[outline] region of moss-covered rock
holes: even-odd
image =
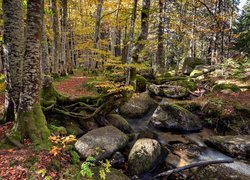
[[[132,128],[131,127],[127,121],[127,120],[123,118],[123,117],[118,114],[110,114],[106,117],[108,121],[108,122],[125,133],[130,133],[132,132]]]
[[[190,79],[185,79],[187,80],[179,80],[167,82],[165,84],[169,85],[180,86],[181,86],[191,91],[192,91],[196,90],[197,86],[195,82]]]
[[[214,92],[221,92],[222,90],[229,89],[233,91],[234,92],[240,92],[241,91],[239,87],[237,85],[233,84],[218,84],[214,86],[212,90]]]
[[[144,172],[151,170],[159,159],[161,152],[161,147],[158,141],[151,139],[143,138],[145,139],[140,139],[136,141],[130,152],[128,160],[129,166],[129,172],[133,175],[138,175]]]
[[[188,89],[184,87],[180,86],[166,85],[158,85],[152,84],[148,86],[148,89],[151,94],[155,96],[158,96],[170,98],[181,98],[185,97],[189,95]]]
[[[65,124],[63,125],[67,131],[67,134],[70,135],[76,135],[74,136],[78,137],[84,134],[84,131],[81,129],[79,124],[74,120],[67,120],[63,123]]]
[[[147,79],[142,76],[137,74],[136,77],[136,92],[141,93],[146,91],[147,83],[148,83]]]
[[[184,74],[188,74],[189,75],[195,67],[195,66],[200,65],[204,64],[203,63],[202,59],[196,57],[192,58],[194,57],[189,57],[185,58],[182,69],[182,73]]]
[[[202,129],[202,125],[200,120],[198,116],[195,115],[189,111],[175,104],[171,104],[166,102],[163,102],[163,103],[159,105],[150,119],[150,122],[154,127],[170,131],[182,131],[186,132],[193,131],[198,131]]]
[[[132,98],[122,106],[119,108],[119,112],[123,117],[130,118],[140,118],[147,114],[148,113],[150,109],[154,107],[156,103],[154,101],[150,96],[148,92],[143,92],[145,93],[135,94],[134,94]]]

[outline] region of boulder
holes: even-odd
[[[127,145],[128,141],[128,136],[114,126],[107,126],[101,128],[95,129],[82,136],[80,139],[79,138],[75,144],[76,151],[77,150],[83,158],[87,158],[89,156],[93,156],[97,159],[101,159],[109,157],[115,152],[123,148]]]
[[[201,61],[203,60],[198,58],[194,57],[196,58],[190,57],[188,57],[184,59],[184,61],[182,69],[182,73],[185,74],[189,75],[194,69],[197,65],[201,65],[205,62]]]
[[[180,86],[168,85],[158,85],[152,84],[148,86],[148,90],[154,95],[163,97],[172,98],[180,98],[185,97],[189,95],[188,89],[184,87]]]
[[[127,121],[127,120],[123,118],[123,117],[118,114],[110,114],[106,117],[107,119],[107,121],[111,124],[125,133],[130,133],[132,132],[132,128],[131,127]]]
[[[144,116],[148,113],[150,109],[154,107],[156,103],[154,101],[150,96],[148,92],[143,92],[145,93],[135,94],[134,94],[132,98],[122,106],[119,109],[119,113],[123,116],[127,118],[132,118],[132,119],[136,118],[140,118]]]
[[[162,102],[155,111],[150,119],[150,124],[157,128],[170,131],[182,131],[187,132],[194,131],[198,131],[202,129],[202,125],[198,117],[189,111],[175,104],[171,104],[166,102]]]
[[[236,157],[246,159],[250,157],[250,135],[239,135],[235,136],[213,136],[206,139],[205,143],[208,145],[213,147],[229,155],[232,157]]]
[[[136,77],[136,92],[141,93],[146,91],[146,87],[148,82],[147,79],[142,76],[137,74]]]
[[[128,160],[129,168],[129,172],[133,175],[138,175],[142,173],[150,170],[153,169],[155,164],[156,164],[160,157],[161,153],[161,147],[158,141],[151,139],[143,138],[145,139],[140,139],[136,141],[131,150],[129,154]]]

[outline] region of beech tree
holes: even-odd
[[[42,147],[46,147],[50,133],[49,129],[48,129],[46,120],[41,108],[40,101],[41,76],[40,67],[40,48],[42,20],[42,11],[43,9],[41,0],[28,0],[27,13],[27,22],[26,43],[24,59],[23,63],[22,84],[22,89],[20,99],[20,103],[17,115],[17,120],[15,128],[16,133],[18,133],[21,141],[24,138],[30,138],[34,144]]]
[[[3,47],[5,67],[6,82],[5,105],[5,120],[7,121],[11,120],[15,120],[15,114],[18,108],[19,104],[19,99],[21,88],[21,65],[23,60],[24,44],[23,8],[23,1],[19,0],[3,0],[2,4],[3,10],[4,31],[3,40]]]

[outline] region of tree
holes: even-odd
[[[238,28],[237,29],[239,36],[236,41],[235,48],[236,49],[240,51],[245,53],[249,58],[250,54],[250,3],[247,3],[245,6],[241,16],[237,25]]]
[[[11,1],[7,0],[3,0],[3,14],[4,26],[3,47],[5,67],[6,82],[5,105],[5,120],[9,121],[10,120],[15,120],[15,114],[18,108],[19,104],[19,99],[21,88],[21,65],[23,60],[24,44],[23,8],[23,1],[19,0],[13,0]]]
[[[27,22],[26,45],[24,59],[23,67],[22,82],[22,92],[20,98],[20,103],[17,116],[17,120],[15,128],[16,133],[19,135],[20,142],[24,138],[30,138],[33,143],[41,147],[47,147],[48,137],[50,132],[47,126],[47,123],[40,104],[40,88],[41,84],[40,61],[40,49],[42,18],[42,0],[28,0],[27,13]]]

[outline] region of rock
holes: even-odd
[[[201,65],[197,65],[197,67],[196,65],[194,69],[190,74],[190,76],[195,76],[203,74],[207,74],[205,73],[210,72],[216,68],[213,66]]]
[[[109,157],[115,152],[123,148],[127,145],[128,141],[128,136],[114,126],[107,126],[101,128],[95,129],[82,136],[75,144],[75,147],[82,157],[85,158],[89,156],[93,156],[97,159],[100,159]]]
[[[97,123],[94,118],[90,118],[92,119],[88,119],[83,121],[79,121],[79,122],[81,126],[79,127],[85,131],[87,131],[87,132],[97,128],[99,127]]]
[[[202,59],[197,58],[195,57],[196,58],[191,57],[187,57],[187,59],[186,57],[183,63],[182,72],[184,74],[190,75],[189,74],[194,70],[195,66],[200,65],[204,64],[203,63]]]
[[[228,167],[232,164],[218,164],[216,165],[211,165],[203,167],[200,167],[198,171],[194,173],[196,178],[199,179],[208,179],[227,180],[249,180],[250,178],[249,168],[248,170],[244,170],[243,168],[239,167],[239,169],[230,167]],[[236,163],[231,163],[234,164]],[[243,172],[246,171],[248,172]]]
[[[136,77],[136,92],[141,93],[146,91],[146,87],[148,82],[147,79],[142,76],[137,74]]]
[[[233,91],[234,92],[240,92],[241,91],[239,87],[237,85],[233,84],[225,84],[221,83],[223,84],[218,84],[213,87],[212,90],[214,92],[221,92],[222,90],[229,89]]]
[[[130,133],[132,132],[132,128],[131,127],[127,121],[127,120],[123,118],[123,117],[118,114],[110,114],[106,117],[108,121],[108,122],[125,133]]]
[[[208,145],[212,146],[217,149],[231,156],[231,157],[235,157],[239,158],[248,159],[250,156],[250,135],[239,135],[235,136],[213,136],[208,138],[205,142]]]
[[[153,114],[151,118],[150,119],[150,124],[157,128],[170,131],[182,131],[187,132],[194,131],[198,131],[202,129],[202,125],[198,117],[189,111],[175,104],[170,104],[166,102],[165,102],[161,104],[160,104]]]
[[[129,172],[133,175],[138,175],[142,173],[150,170],[154,168],[155,162],[156,164],[159,159],[161,154],[161,147],[158,141],[151,139],[143,138],[145,139],[140,139],[136,141],[136,142],[133,146],[130,152],[128,159],[129,168]]]
[[[158,85],[152,84],[148,86],[148,90],[154,95],[159,96],[170,98],[180,98],[185,97],[189,95],[188,89],[184,87],[180,86],[166,85]]]
[[[119,152],[116,152],[112,157],[110,162],[113,168],[114,167],[119,168],[125,163],[125,159],[124,155]]]
[[[143,129],[145,130],[141,130],[138,135],[137,139],[147,138],[152,139],[157,139],[158,135],[157,137],[157,134],[149,129]]]
[[[154,101],[150,96],[148,92],[143,92],[145,93],[135,94],[134,94],[132,98],[122,106],[119,109],[119,113],[123,116],[129,118],[140,118],[144,116],[148,113],[150,109],[154,107],[156,103]]]
[[[66,135],[67,133],[67,129],[66,131],[65,127],[61,126],[50,125],[48,126],[52,134],[56,135],[57,136],[62,135]]]
[[[74,136],[78,137],[84,134],[84,132],[80,127],[80,126],[76,121],[72,120],[66,120],[64,124],[65,129],[66,128],[68,135],[76,135]]]
[[[123,173],[121,170],[119,170],[113,168],[108,169],[111,171],[107,173],[106,174],[106,178],[104,179],[108,180],[129,180],[131,179],[124,174]],[[94,175],[93,176],[91,179],[92,180],[103,180],[103,178],[100,177],[100,171],[104,168],[96,167],[91,167],[91,169]]]

